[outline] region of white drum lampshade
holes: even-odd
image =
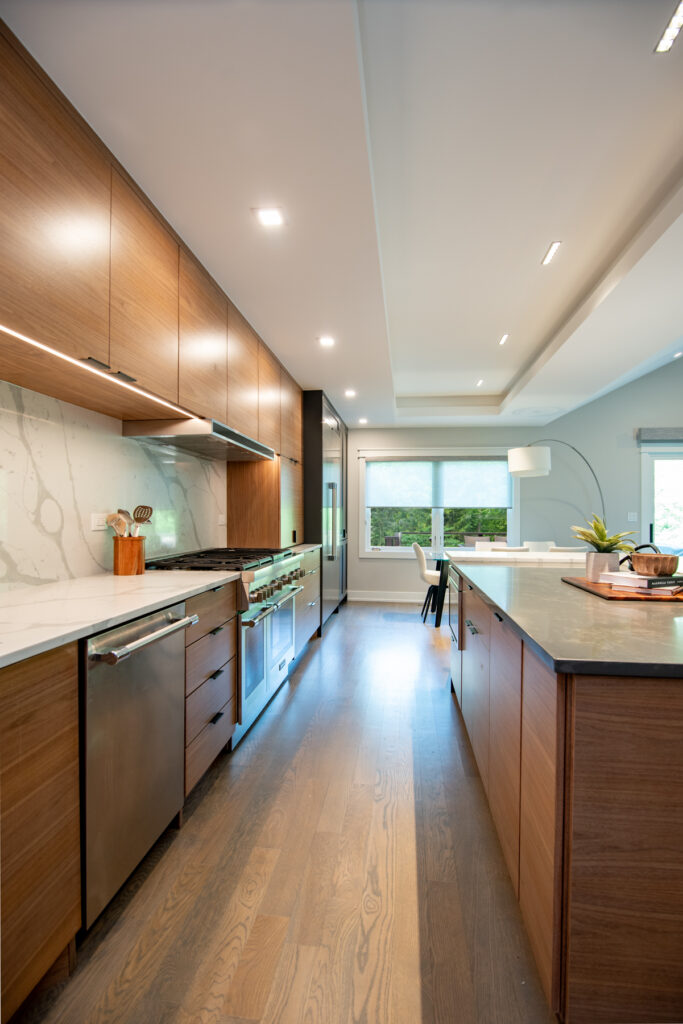
[[[533,477],[549,475],[551,468],[551,453],[549,447],[541,446],[524,446],[508,450],[508,469],[511,476],[518,477]]]

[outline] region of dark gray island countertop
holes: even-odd
[[[586,674],[673,677],[683,677],[683,602],[612,601],[603,599],[562,582],[562,576],[574,575],[571,568],[494,565],[456,565],[457,571],[488,599],[488,603],[498,608],[555,672]]]

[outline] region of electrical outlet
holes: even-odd
[[[638,513],[636,512],[629,512],[627,515],[627,521],[631,523],[634,523],[638,521]]]
[[[219,514],[218,517],[218,521],[217,525],[220,526],[225,526],[226,524],[226,516],[223,514]]]
[[[91,513],[91,525],[90,527],[91,531],[105,531],[107,528],[107,523],[106,521],[108,513]]]

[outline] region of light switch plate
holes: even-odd
[[[226,524],[226,516],[223,514],[219,514],[218,517],[218,521],[217,525],[220,526],[225,526]]]
[[[638,513],[636,512],[629,512],[627,515],[627,521],[633,523],[637,522],[638,520]]]
[[[91,525],[90,527],[91,531],[105,531],[107,528],[106,520],[108,513],[91,513]]]

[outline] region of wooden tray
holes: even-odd
[[[562,577],[562,581],[607,600],[628,601],[683,601],[683,591],[675,595],[663,594],[653,591],[644,592],[640,591],[629,592],[613,590],[609,584],[594,583],[583,577]]]

